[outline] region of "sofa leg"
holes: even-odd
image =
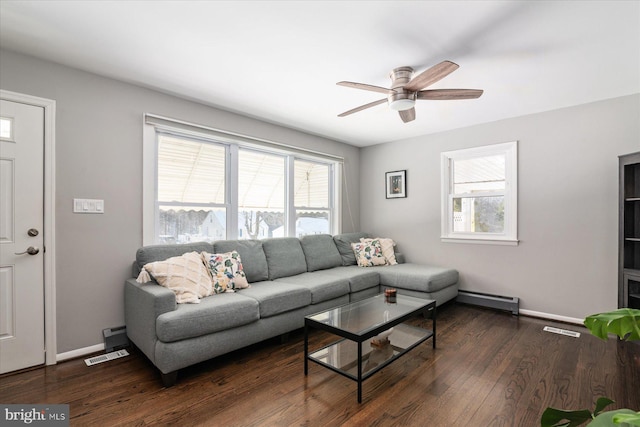
[[[288,332],[287,333],[281,334],[280,337],[280,342],[281,344],[285,344],[289,341],[290,335]]]
[[[161,372],[162,384],[163,382],[164,387],[171,387],[176,383],[178,371],[177,370],[166,374]]]

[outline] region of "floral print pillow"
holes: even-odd
[[[239,253],[235,251],[217,254],[210,254],[206,252],[202,252],[202,256],[203,260],[207,266],[212,279],[213,293],[235,292],[235,289],[241,289],[250,287],[245,275]]]
[[[383,253],[381,243],[377,238],[370,241],[351,244],[355,255],[358,266],[362,267],[381,266],[386,265],[387,261]]]
[[[361,238],[359,242],[365,243],[372,240],[379,240],[380,244],[382,248],[383,255],[385,256],[388,265],[394,265],[398,264],[397,259],[396,261],[394,246],[396,246],[395,242],[389,238],[377,238],[373,239],[369,238]]]

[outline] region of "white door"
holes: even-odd
[[[44,189],[44,108],[20,103],[0,100],[0,324],[0,374],[45,363],[44,318],[44,263],[43,259]]]

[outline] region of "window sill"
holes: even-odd
[[[441,242],[446,243],[453,243],[474,244],[497,245],[516,246],[519,244],[519,240],[509,239],[502,239],[480,238],[468,238],[446,237],[441,237]]]

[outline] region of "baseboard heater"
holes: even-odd
[[[121,326],[119,327],[103,329],[103,333],[105,348],[106,353],[110,353],[121,349],[129,346],[129,341],[126,332],[126,326]]]
[[[519,298],[515,297],[508,297],[469,291],[459,291],[456,301],[461,303],[497,309],[511,311],[513,315],[519,315]]]

